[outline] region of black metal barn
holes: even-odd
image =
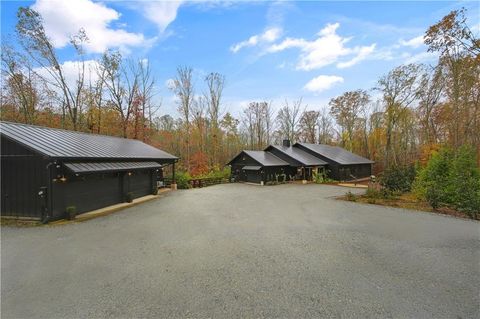
[[[157,188],[157,176],[163,176],[159,172],[166,165],[174,165],[179,158],[139,141],[109,136],[82,133],[15,123],[0,122],[1,146],[1,216],[25,217],[39,219],[46,221],[60,219],[65,217],[67,207],[74,207],[78,214],[154,193]]]

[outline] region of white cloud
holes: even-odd
[[[435,52],[422,52],[412,55],[405,53],[403,57],[406,58],[405,63],[405,64],[416,63],[431,61],[438,59],[438,54]]]
[[[277,40],[280,36],[282,31],[280,28],[274,27],[275,28],[270,28],[265,31],[264,33],[256,35],[251,36],[250,38],[244,41],[238,43],[231,46],[230,50],[235,53],[236,53],[243,48],[248,47],[250,47],[258,45],[267,43],[271,43]]]
[[[280,43],[271,45],[267,50],[268,54],[281,51],[291,48],[299,48],[301,52],[297,66],[297,69],[309,71],[310,70],[318,69],[337,62],[341,57],[348,56],[354,56],[350,61],[339,63],[338,67],[346,68],[354,65],[367,57],[375,50],[375,44],[368,46],[358,46],[351,48],[346,46],[346,43],[352,39],[339,36],[335,31],[340,27],[339,23],[334,24],[328,24],[321,30],[317,34],[318,38],[312,41],[310,41],[300,38],[286,38]]]
[[[80,75],[82,67],[82,63],[79,61],[66,61],[61,64],[62,71],[66,81],[67,85],[71,88],[75,87]],[[94,84],[98,79],[98,75],[96,71],[99,63],[95,60],[86,60],[84,66],[85,66],[84,81],[85,85]],[[36,68],[34,71],[49,82],[52,83],[56,83],[54,79],[51,74],[47,68]],[[50,88],[60,94],[59,88],[52,84]],[[54,71],[51,68],[50,71]]]
[[[307,83],[304,87],[304,89],[312,92],[319,93],[323,91],[327,90],[334,86],[335,84],[344,82],[344,79],[342,77],[333,75],[321,75],[319,76],[314,78]]]
[[[423,45],[424,43],[423,35],[420,35],[409,40],[405,40],[401,39],[399,42],[402,46],[406,46],[414,48],[417,48]]]
[[[170,78],[166,80],[165,82],[165,86],[168,90],[169,89],[173,88],[175,84],[175,80],[171,78]]]
[[[151,0],[147,1],[141,1],[136,4],[141,5],[144,16],[151,21],[156,24],[160,32],[164,32],[165,30],[176,18],[179,7],[182,5],[183,1],[154,1]]]
[[[376,45],[377,44],[371,44],[373,45],[361,47],[358,51],[357,55],[349,61],[343,62],[338,63],[337,66],[339,68],[347,68],[352,66],[367,58],[369,56],[374,52]]]
[[[90,41],[85,46],[88,52],[100,53],[109,48],[119,48],[124,51],[128,51],[130,47],[145,46],[149,46],[154,39],[146,39],[142,33],[132,33],[120,28],[113,29],[109,24],[120,19],[121,14],[115,10],[101,3],[94,2],[90,0],[37,0],[32,8],[40,13],[43,18],[46,33],[51,39],[56,48],[62,48],[69,44],[71,36],[75,34],[83,27]]]

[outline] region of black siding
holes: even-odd
[[[66,208],[70,206],[75,206],[77,214],[79,214],[120,203],[125,202],[127,193],[131,192],[134,198],[138,198],[147,195],[152,194],[155,181],[154,180],[155,174],[154,170],[138,170],[130,172],[130,175],[126,172],[98,173],[76,176],[72,174],[60,174],[57,172],[56,180],[53,184],[53,190],[54,198],[52,219],[60,219],[65,217]],[[67,181],[62,182],[58,177],[64,175]]]
[[[237,181],[245,181],[259,183],[261,182],[274,181],[276,180],[276,175],[286,174],[288,180],[288,176],[291,171],[296,169],[286,166],[263,166],[249,156],[245,153],[240,153],[231,163],[231,174],[233,178]],[[253,172],[249,171],[244,171],[242,168],[245,166],[261,166],[261,169]]]
[[[46,202],[43,198],[39,196],[39,192],[42,186],[46,186],[47,174],[46,166],[47,162],[42,155],[36,153],[2,136],[1,143],[1,216],[8,216],[41,218],[43,209],[45,208]]]
[[[247,172],[242,169],[244,166],[261,166],[260,164],[251,158],[251,157],[244,153],[242,153],[234,159],[231,164],[231,176],[237,181],[247,181],[247,177],[246,173]],[[260,173],[260,171],[257,172]]]
[[[67,180],[64,182],[58,179],[53,184],[54,203],[53,204],[53,219],[60,219],[65,217],[66,208],[70,206],[74,206],[78,214],[123,202],[121,190],[121,178],[119,173],[102,173],[100,174],[92,174],[81,176],[66,175]]]

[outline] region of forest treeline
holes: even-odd
[[[350,91],[332,99],[327,105],[309,106],[304,104],[301,97],[295,100],[286,100],[280,105],[274,105],[269,101],[251,101],[237,117],[226,111],[222,95],[228,82],[225,75],[214,72],[207,74],[200,83],[194,81],[193,67],[181,66],[168,84],[178,106],[178,117],[162,113],[154,75],[148,60],[131,60],[114,51],[107,51],[97,61],[88,60],[84,47],[89,40],[84,29],[71,37],[71,44],[76,56],[73,79],[69,68],[59,60],[58,53],[46,33],[41,16],[34,10],[22,7],[18,10],[16,32],[11,38],[2,40],[1,120],[12,121],[138,139],[181,157],[180,168],[195,176],[220,168],[242,149],[262,149],[272,143],[279,143],[285,138],[296,141],[337,145],[374,160],[376,172],[394,166],[418,162],[425,163],[440,146],[447,146],[454,151],[467,144],[480,153],[480,39],[469,29],[465,9],[453,11],[427,30],[423,37],[428,51],[438,53],[438,61],[433,65],[412,64],[400,65],[379,78],[374,88]]]

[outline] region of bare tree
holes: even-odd
[[[303,142],[312,143],[316,143],[317,135],[318,120],[320,115],[318,111],[311,110],[309,111],[304,111],[301,117],[300,122],[300,135]]]
[[[220,134],[219,125],[219,119],[221,115],[221,100],[225,83],[225,77],[218,73],[210,73],[205,77],[205,81],[207,85],[208,91],[204,95],[207,102],[208,100],[208,106],[207,111],[209,118],[211,127],[210,132],[211,142],[209,143],[211,147],[211,165],[218,165],[218,155],[220,146],[219,143]]]
[[[137,66],[134,62],[126,63],[119,52],[106,52],[102,58],[100,67],[102,68],[105,73],[105,85],[109,93],[111,102],[112,102],[115,109],[119,114],[121,118],[123,138],[128,136],[128,125],[132,115],[134,113],[138,103],[139,76],[139,71]]]
[[[154,115],[158,110],[160,108],[160,104],[154,105],[153,100],[155,94],[154,90],[155,86],[155,79],[152,73],[150,63],[146,60],[140,60],[138,63],[138,70],[139,78],[138,93],[141,111],[141,115],[142,135],[144,141],[148,140],[147,139],[146,129],[147,125],[145,122],[148,120],[148,125],[150,129],[152,125],[152,119]]]
[[[84,30],[80,29],[78,33],[71,38],[71,43],[79,59],[78,66],[78,75],[75,84],[68,83],[63,67],[60,63],[53,45],[51,41],[46,34],[43,24],[43,20],[40,14],[31,8],[20,7],[17,14],[18,18],[18,22],[16,26],[17,34],[20,44],[33,61],[49,75],[43,78],[50,83],[55,89],[60,91],[62,96],[62,106],[69,118],[74,130],[78,129],[82,105],[83,105],[83,90],[85,82],[85,65],[83,45],[88,42],[88,38]]]
[[[28,60],[18,54],[18,52],[15,52],[12,47],[4,43],[2,45],[1,57],[3,78],[2,81],[2,91],[8,91],[10,97],[14,105],[18,105],[23,116],[24,123],[34,124],[35,120],[39,101],[39,93],[36,84],[38,77],[29,64]],[[2,98],[2,104],[4,104],[3,97]]]
[[[285,100],[284,105],[279,111],[277,115],[277,124],[279,131],[283,138],[289,139],[290,141],[294,142],[298,139],[299,131],[299,127],[300,117],[303,111],[302,108],[302,98],[301,98],[293,102],[293,105],[289,106],[288,100]]]
[[[190,126],[191,110],[194,98],[193,71],[192,67],[187,67],[177,67],[177,74],[171,85],[170,89],[172,90],[177,97],[178,101],[178,109],[182,117],[185,127],[185,148],[186,152],[185,161],[187,170],[190,170]]]
[[[341,134],[342,146],[351,151],[353,146],[352,142],[354,135],[354,129],[359,117],[369,102],[370,98],[367,92],[363,90],[344,92],[341,96],[332,99],[329,103],[330,109],[330,113],[335,119],[337,123],[342,129]]]
[[[420,123],[422,127],[422,136],[424,136],[425,143],[432,144],[439,142],[438,133],[438,127],[435,114],[439,112],[435,111],[441,104],[441,100],[444,93],[445,85],[444,76],[442,72],[442,69],[439,65],[433,68],[429,68],[422,74],[420,83],[418,111],[421,119]]]
[[[88,110],[87,122],[87,126],[90,131],[99,134],[101,133],[102,121],[103,105],[105,101],[105,79],[106,73],[105,69],[99,66],[101,64],[97,63],[94,67],[94,70],[90,69],[89,72],[88,86],[85,93],[86,97],[85,98]],[[97,78],[93,83],[91,77],[94,72]]]
[[[269,138],[269,125],[270,104],[267,102],[251,102],[248,106],[244,111],[244,115],[242,119],[248,137],[249,143],[250,148],[258,149],[262,149],[268,144]]]
[[[327,108],[323,108],[323,109],[319,111],[318,124],[318,143],[323,144],[331,144],[333,140],[333,124]]]
[[[378,81],[378,86],[376,89],[382,92],[385,106],[386,136],[385,163],[385,167],[389,167],[390,164],[397,165],[397,158],[396,154],[392,154],[393,150],[393,133],[397,126],[399,119],[404,113],[405,109],[414,102],[418,95],[418,83],[420,66],[415,64],[409,64],[407,65],[402,65],[394,69],[384,76]]]
[[[205,152],[207,145],[206,141],[207,135],[207,125],[205,115],[208,110],[209,103],[205,96],[200,96],[193,100],[191,111],[192,117],[192,121],[194,126],[198,132],[199,136],[199,148],[201,152]]]

